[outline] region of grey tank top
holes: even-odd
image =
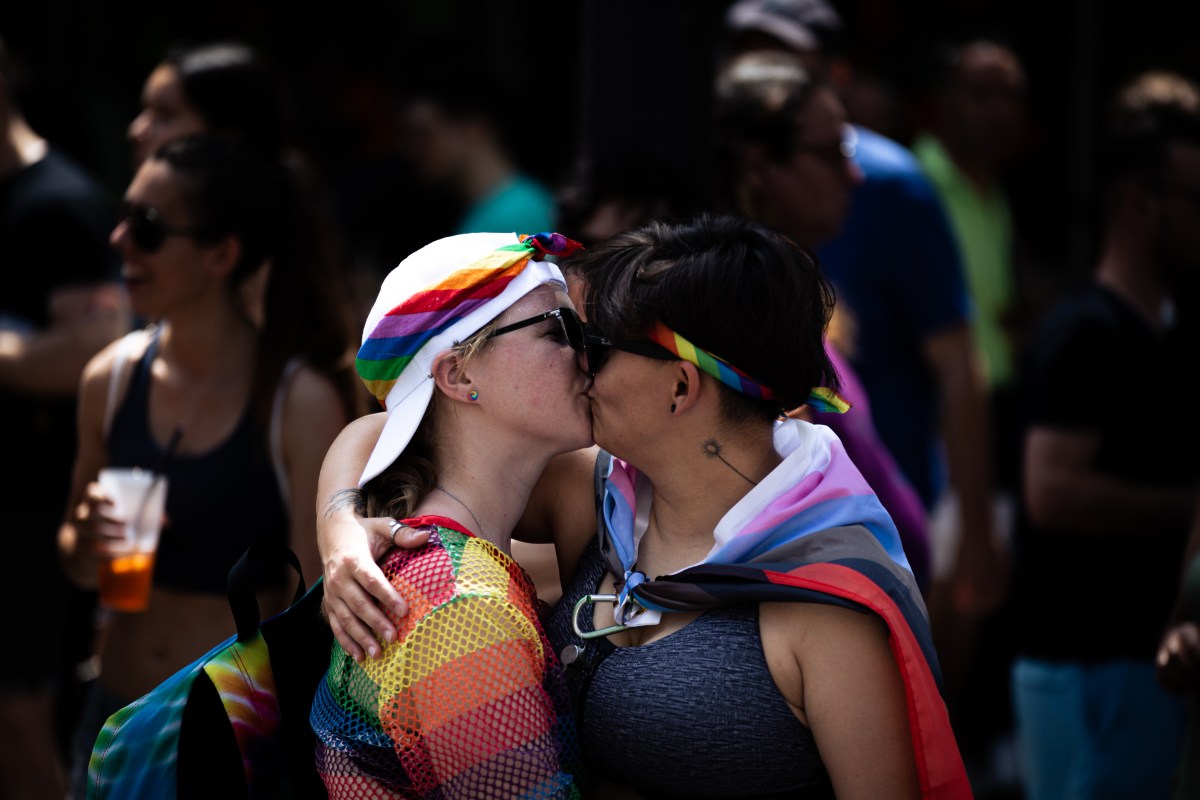
[[[757,603],[711,610],[669,636],[639,647],[614,647],[604,639],[580,640],[571,629],[571,613],[577,599],[596,591],[606,569],[595,539],[586,550],[572,580],[550,617],[547,634],[558,651],[576,644],[585,650],[568,668],[589,779],[625,784],[649,798],[833,798],[831,785],[810,730],[798,721],[777,689],[766,664],[759,631]],[[590,605],[580,615],[581,630],[594,630]]]

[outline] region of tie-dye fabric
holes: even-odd
[[[940,672],[925,607],[891,519],[845,453],[840,441],[828,428],[798,420],[777,422],[774,445],[784,461],[722,517],[713,533],[713,545],[704,560],[688,568],[651,579],[636,570],[637,547],[648,523],[653,486],[631,466],[615,458],[603,489],[601,548],[617,581],[618,598],[613,621],[630,626],[656,624],[664,612],[701,610],[750,602],[822,602],[868,611],[879,616],[888,626],[891,647],[906,688],[910,728],[924,798],[970,798],[971,792],[942,695]]]
[[[196,681],[206,675],[213,683],[233,730],[242,760],[249,798],[292,797],[279,732],[280,710],[266,641],[259,635],[240,643],[231,637],[133,703],[111,715],[97,739],[90,759],[87,795],[88,800],[107,798],[173,798],[177,796],[179,749],[184,713]]]
[[[382,657],[357,663],[335,642],[329,670],[314,700],[311,722],[318,741],[315,761],[332,798],[578,798],[577,740],[561,666],[542,630],[533,583],[515,561],[487,541],[460,530],[461,526],[445,518],[423,517],[406,524],[431,527],[429,544],[417,550],[392,549],[380,563],[385,575],[409,602],[408,615],[390,620],[397,626],[397,640],[383,647]]]

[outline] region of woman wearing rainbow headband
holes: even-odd
[[[548,624],[549,635],[571,667],[580,736],[588,773],[638,796],[736,797],[967,798],[971,793],[943,702],[927,616],[892,522],[829,428],[779,415],[802,404],[837,406],[836,394],[811,388],[837,384],[821,342],[833,296],[811,255],[764,226],[731,218],[704,218],[676,225],[655,224],[616,237],[565,263],[584,294],[594,439],[603,449],[558,458],[539,483],[515,535],[553,537],[565,591]],[[390,633],[367,593],[391,609],[400,601],[367,568],[360,553],[387,520],[358,519],[332,506],[319,532],[327,569],[327,603],[339,637],[353,649],[377,642],[367,629]],[[379,425],[367,417],[348,427],[325,458],[323,487],[349,483]]]
[[[559,269],[544,256],[568,254],[576,244],[553,233],[531,237],[483,233],[449,237],[427,245],[403,261],[385,280],[367,320],[356,366],[361,378],[386,409],[386,421],[359,482],[366,513],[390,518],[391,535],[419,536],[426,544],[417,550],[390,549],[379,562],[383,575],[410,599],[410,614],[392,619],[398,633],[375,660],[360,661],[335,645],[329,669],[316,694],[310,720],[317,737],[317,766],[331,797],[577,798],[572,765],[576,739],[561,666],[542,629],[532,581],[509,555],[511,531],[551,457],[590,445],[589,379],[576,362],[585,336]]]

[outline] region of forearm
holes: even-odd
[[[1198,494],[1196,487],[1166,488],[1135,484],[1096,473],[1055,474],[1026,488],[1031,520],[1038,526],[1060,532],[1091,536],[1137,536],[1175,535],[1188,525],[1196,508]]]
[[[950,480],[959,500],[963,537],[990,537],[992,533],[992,495],[993,491],[992,452],[988,401],[981,377],[972,368],[960,368],[945,376],[942,383],[942,401],[945,409],[943,430]]]
[[[338,523],[352,522],[356,516],[364,516],[365,510],[361,505],[361,496],[357,488],[359,478],[386,419],[383,413],[357,419],[346,426],[333,442],[322,461],[317,483],[316,508],[318,548],[323,559],[327,559],[337,545]]]
[[[102,311],[89,315],[86,320],[61,325],[34,335],[22,335],[9,332],[0,333],[0,386],[20,392],[39,395],[71,397],[76,393],[82,371],[88,360],[123,332],[124,318],[119,312]]]

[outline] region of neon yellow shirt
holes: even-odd
[[[913,152],[940,196],[960,248],[969,291],[974,308],[975,334],[990,386],[997,387],[1009,384],[1014,370],[1012,346],[1004,321],[1014,303],[1015,289],[1012,262],[1012,227],[1009,206],[1001,187],[994,185],[982,192],[962,173],[938,140],[925,134],[914,143]]]

